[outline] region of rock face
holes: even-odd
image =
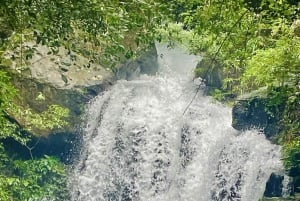
[[[39,45],[30,42],[24,43],[24,49],[30,49],[35,51],[32,54],[32,58],[20,64],[20,59],[11,59],[12,62],[11,67],[14,71],[12,71],[21,75],[25,78],[35,79],[42,83],[48,84],[60,89],[73,89],[86,87],[103,83],[103,82],[111,80],[113,77],[113,72],[109,69],[94,63],[89,59],[64,48],[60,48],[56,54],[52,54],[49,48],[45,46]],[[7,58],[11,58],[16,57],[16,53],[12,52],[7,52],[6,55]]]
[[[244,130],[254,128],[261,129],[264,133],[267,138],[273,142],[275,142],[278,135],[282,130],[282,128],[280,125],[280,116],[283,112],[284,107],[268,107],[268,99],[266,96],[266,92],[263,88],[263,90],[238,99],[235,103],[232,110],[232,125],[235,129],[240,130]]]
[[[55,104],[68,108],[70,110],[69,125],[66,127],[58,130],[54,130],[47,134],[41,139],[35,139],[39,141],[33,153],[37,155],[40,153],[56,155],[58,153],[62,155],[74,145],[76,140],[73,135],[81,124],[82,121],[81,116],[83,114],[86,103],[94,97],[108,88],[118,79],[132,79],[140,73],[148,73],[150,74],[155,73],[158,67],[156,50],[155,46],[145,52],[137,59],[128,61],[123,64],[119,64],[118,70],[114,72],[108,68],[92,63],[88,59],[70,52],[64,49],[59,51],[58,55],[48,55],[49,50],[43,46],[36,47],[36,54],[33,55],[32,59],[27,62],[27,68],[21,68],[17,66],[17,62],[13,62],[10,71],[13,83],[17,88],[21,97],[20,104],[24,106],[28,106],[37,112],[41,112],[47,109],[48,105]],[[36,101],[37,96],[41,93],[45,97],[45,101]]]

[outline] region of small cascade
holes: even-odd
[[[70,186],[72,194],[72,201],[213,201],[257,201],[262,197],[267,180],[272,172],[279,171],[282,167],[280,160],[280,147],[272,144],[260,133],[254,130],[239,133],[231,127],[231,109],[218,103],[214,103],[211,98],[204,96],[201,90],[194,96],[200,84],[193,81],[193,70],[200,58],[187,54],[181,49],[169,49],[162,45],[158,45],[160,69],[156,76],[141,75],[138,79],[130,81],[120,80],[108,91],[101,94],[91,102],[87,111],[87,124],[84,129],[83,146],[81,156],[70,178]]]
[[[292,193],[292,178],[287,175],[284,175],[284,178],[282,182],[282,197],[285,198],[289,197]]]

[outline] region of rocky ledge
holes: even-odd
[[[37,155],[41,153],[45,154],[56,155],[63,157],[69,152],[74,143],[79,138],[75,134],[82,123],[82,117],[86,104],[94,97],[107,89],[118,79],[132,79],[140,73],[146,73],[150,74],[156,72],[158,67],[157,60],[157,53],[154,45],[146,51],[137,59],[118,64],[114,71],[109,68],[92,62],[89,59],[65,49],[61,48],[57,54],[49,54],[49,48],[39,45],[35,45],[29,43],[25,45],[35,49],[34,55],[27,61],[25,67],[12,59],[14,57],[13,53],[7,53],[8,60],[13,61],[10,65],[10,71],[13,83],[17,88],[21,97],[19,104],[33,109],[34,111],[39,112],[46,110],[49,105],[54,104],[62,106],[69,109],[70,113],[67,126],[63,128],[53,130],[46,134],[33,133],[36,137],[32,143],[38,142],[33,151]],[[43,95],[45,101],[35,101],[39,94]],[[13,145],[13,141],[8,143]],[[15,149],[21,149],[19,146]]]

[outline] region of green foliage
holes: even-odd
[[[2,113],[4,109],[11,106],[11,100],[16,96],[17,92],[17,91],[14,87],[10,82],[10,78],[5,71],[0,70],[0,110]]]
[[[39,201],[43,199],[52,200],[67,200],[66,175],[64,168],[60,162],[55,158],[46,156],[45,158],[25,161],[19,160],[14,161],[8,156],[1,143],[0,146],[0,200],[6,201],[17,200],[15,201],[34,200]],[[28,147],[27,144],[31,139],[31,135],[27,135],[21,130],[25,130],[29,131],[33,129],[43,131],[66,125],[64,118],[68,116],[68,110],[56,105],[50,105],[47,110],[39,114],[34,112],[30,108],[25,109],[15,104],[14,100],[17,95],[17,91],[10,82],[10,77],[4,71],[0,71],[0,141],[4,140],[8,138],[12,138],[29,149],[30,153],[32,148]],[[18,120],[23,120],[23,128],[19,127],[22,126],[15,121]],[[43,101],[42,95],[40,93],[39,101]]]
[[[0,145],[0,200],[7,201],[16,200],[37,200],[48,199],[65,200],[67,195],[66,182],[66,174],[64,168],[57,159],[50,157],[46,157],[42,159],[25,161],[20,160],[14,161],[9,157],[1,144]],[[15,104],[14,99],[17,95],[17,91],[10,82],[10,77],[4,71],[0,71],[0,140],[12,138],[23,145],[27,147],[27,144],[31,137],[22,133],[22,129],[30,130],[37,127],[40,131],[47,129],[51,129],[65,125],[67,123],[63,120],[68,114],[68,110],[56,105],[49,106],[48,110],[38,114],[29,109],[25,109]],[[25,119],[26,123],[25,127],[21,128],[11,117],[13,116],[19,119]]]
[[[46,157],[42,159],[23,161],[22,160],[14,161],[9,157],[1,144],[0,145],[0,200],[7,201],[16,200],[35,200],[39,201],[43,199],[48,199],[65,200],[67,196],[66,181],[66,174],[64,168],[57,159],[50,157]],[[18,92],[10,82],[10,78],[5,71],[0,70],[0,141],[4,140],[8,138],[12,138],[29,149],[30,154],[32,148],[28,147],[27,144],[30,140],[31,136],[21,131],[25,129],[25,130],[29,131],[33,129],[43,131],[63,126],[67,123],[64,118],[68,116],[68,110],[56,105],[52,105],[45,111],[39,114],[28,108],[26,109],[16,104],[14,100],[18,96]],[[16,121],[23,119],[23,129]],[[44,101],[40,94],[38,101]]]
[[[168,43],[169,46],[171,47],[175,45],[176,42],[177,46],[179,44],[186,48],[190,48],[190,41],[193,40],[194,40],[194,36],[192,32],[191,31],[182,29],[183,24],[181,23],[169,23],[167,26],[158,28],[156,31],[157,33],[159,42],[163,42]]]
[[[31,132],[34,131],[35,135],[42,135],[56,128],[60,128],[68,124],[65,119],[69,114],[69,110],[60,106],[56,105],[50,105],[47,110],[40,113],[35,112],[29,108],[25,108],[14,103],[14,99],[16,95],[17,91],[9,82],[9,78],[5,76],[6,80],[0,83],[3,87],[1,91],[2,95],[0,97],[0,139],[12,138],[23,145],[25,145],[30,140],[30,136],[24,135],[23,130]]]
[[[230,90],[234,93],[242,93],[246,90],[250,90],[255,89],[259,86],[264,86],[274,81],[282,82],[287,80],[287,74],[295,70],[299,63],[297,57],[299,54],[299,37],[293,35],[291,25],[296,18],[297,14],[297,6],[285,0],[279,1],[266,0],[254,2],[241,0],[237,1],[228,0],[224,1],[215,0],[209,1],[196,1],[192,0],[184,1],[172,1],[176,20],[183,23],[183,27],[192,31],[194,40],[190,40],[190,48],[193,53],[201,53],[210,60],[218,62],[222,68],[223,72],[223,90]],[[241,79],[244,84],[240,88]],[[214,68],[213,62],[209,68]],[[265,80],[263,76],[267,76]]]
[[[7,118],[8,116],[8,111],[13,109],[15,108],[15,104],[13,102],[14,97],[17,95],[17,91],[14,87],[10,82],[10,78],[5,71],[0,71],[0,140],[6,138],[11,137],[23,144],[27,142],[27,138],[21,136],[17,129],[18,126]]]
[[[225,102],[229,105],[232,105],[233,103],[232,101],[234,97],[234,94],[230,93],[231,92],[223,91],[218,89],[214,89],[216,90],[212,91],[210,95],[214,98],[213,99],[219,102]]]
[[[283,151],[283,156],[284,160],[283,160],[285,167],[289,169],[294,168],[300,169],[300,137],[296,137],[296,138],[289,142],[284,144]]]
[[[38,131],[42,134],[46,131],[52,130],[55,128],[60,128],[68,124],[65,120],[69,115],[69,110],[58,105],[50,105],[47,110],[40,113],[37,113],[33,111],[33,110],[29,108],[25,109],[21,107],[17,107],[17,111],[13,111],[15,116],[19,121],[26,131],[35,131],[35,133],[35,134],[39,134],[37,133],[36,132]]]
[[[0,171],[0,200],[7,201],[13,200],[17,201],[32,200],[40,201],[41,200],[67,200],[68,196],[67,185],[67,176],[63,165],[55,158],[47,156],[41,159],[23,161],[21,160],[9,161],[7,155],[5,163],[2,159],[0,165],[4,166],[11,171],[4,174]],[[2,151],[1,149],[1,154],[4,155]]]
[[[64,0],[55,1],[49,0],[40,1],[34,0],[15,0],[11,1],[5,0],[0,5],[1,16],[2,22],[8,26],[14,31],[12,35],[17,37],[10,37],[9,40],[13,38],[20,38],[19,42],[13,44],[21,44],[27,40],[35,40],[37,44],[47,45],[51,48],[53,53],[57,52],[57,48],[63,46],[70,50],[78,51],[78,46],[85,45],[86,52],[94,61],[102,57],[106,58],[107,62],[113,63],[121,59],[121,55],[130,55],[129,52],[138,50],[136,48],[143,48],[153,42],[155,35],[155,28],[161,25],[165,17],[164,13],[169,9],[164,5],[155,0],[135,1],[137,0],[121,1],[99,0],[80,0],[76,1]]]
[[[300,41],[298,37],[293,36],[289,37],[282,37],[276,41],[276,46],[271,48],[258,50],[256,53],[248,62],[247,68],[242,78],[242,84],[243,88],[249,89],[253,89],[264,86],[269,86],[273,85],[282,86],[285,84],[290,84],[292,78],[294,78],[299,73],[300,61],[299,57],[300,53]]]
[[[286,109],[284,114],[285,126],[288,134],[289,133],[290,133],[295,136],[300,136],[300,95],[300,91],[298,87],[298,90],[292,91],[292,92],[288,98],[286,105]]]

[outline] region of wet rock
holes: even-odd
[[[293,179],[293,186],[294,192],[299,193],[300,193],[300,177],[299,170],[297,176],[294,171],[293,174],[294,172]]]
[[[269,197],[281,197],[282,195],[283,184],[282,184],[284,177],[284,176],[279,174],[273,173],[272,173],[269,178],[269,179],[266,184],[265,193],[264,191],[264,196]]]
[[[259,91],[257,91],[239,98],[235,103],[232,110],[232,125],[235,129],[240,130],[244,130],[253,128],[260,129],[264,133],[267,138],[273,142],[276,142],[279,133],[283,130],[280,120],[283,113],[284,106],[272,107],[268,107],[268,103],[269,99],[266,95],[267,94],[266,89],[262,89]]]

